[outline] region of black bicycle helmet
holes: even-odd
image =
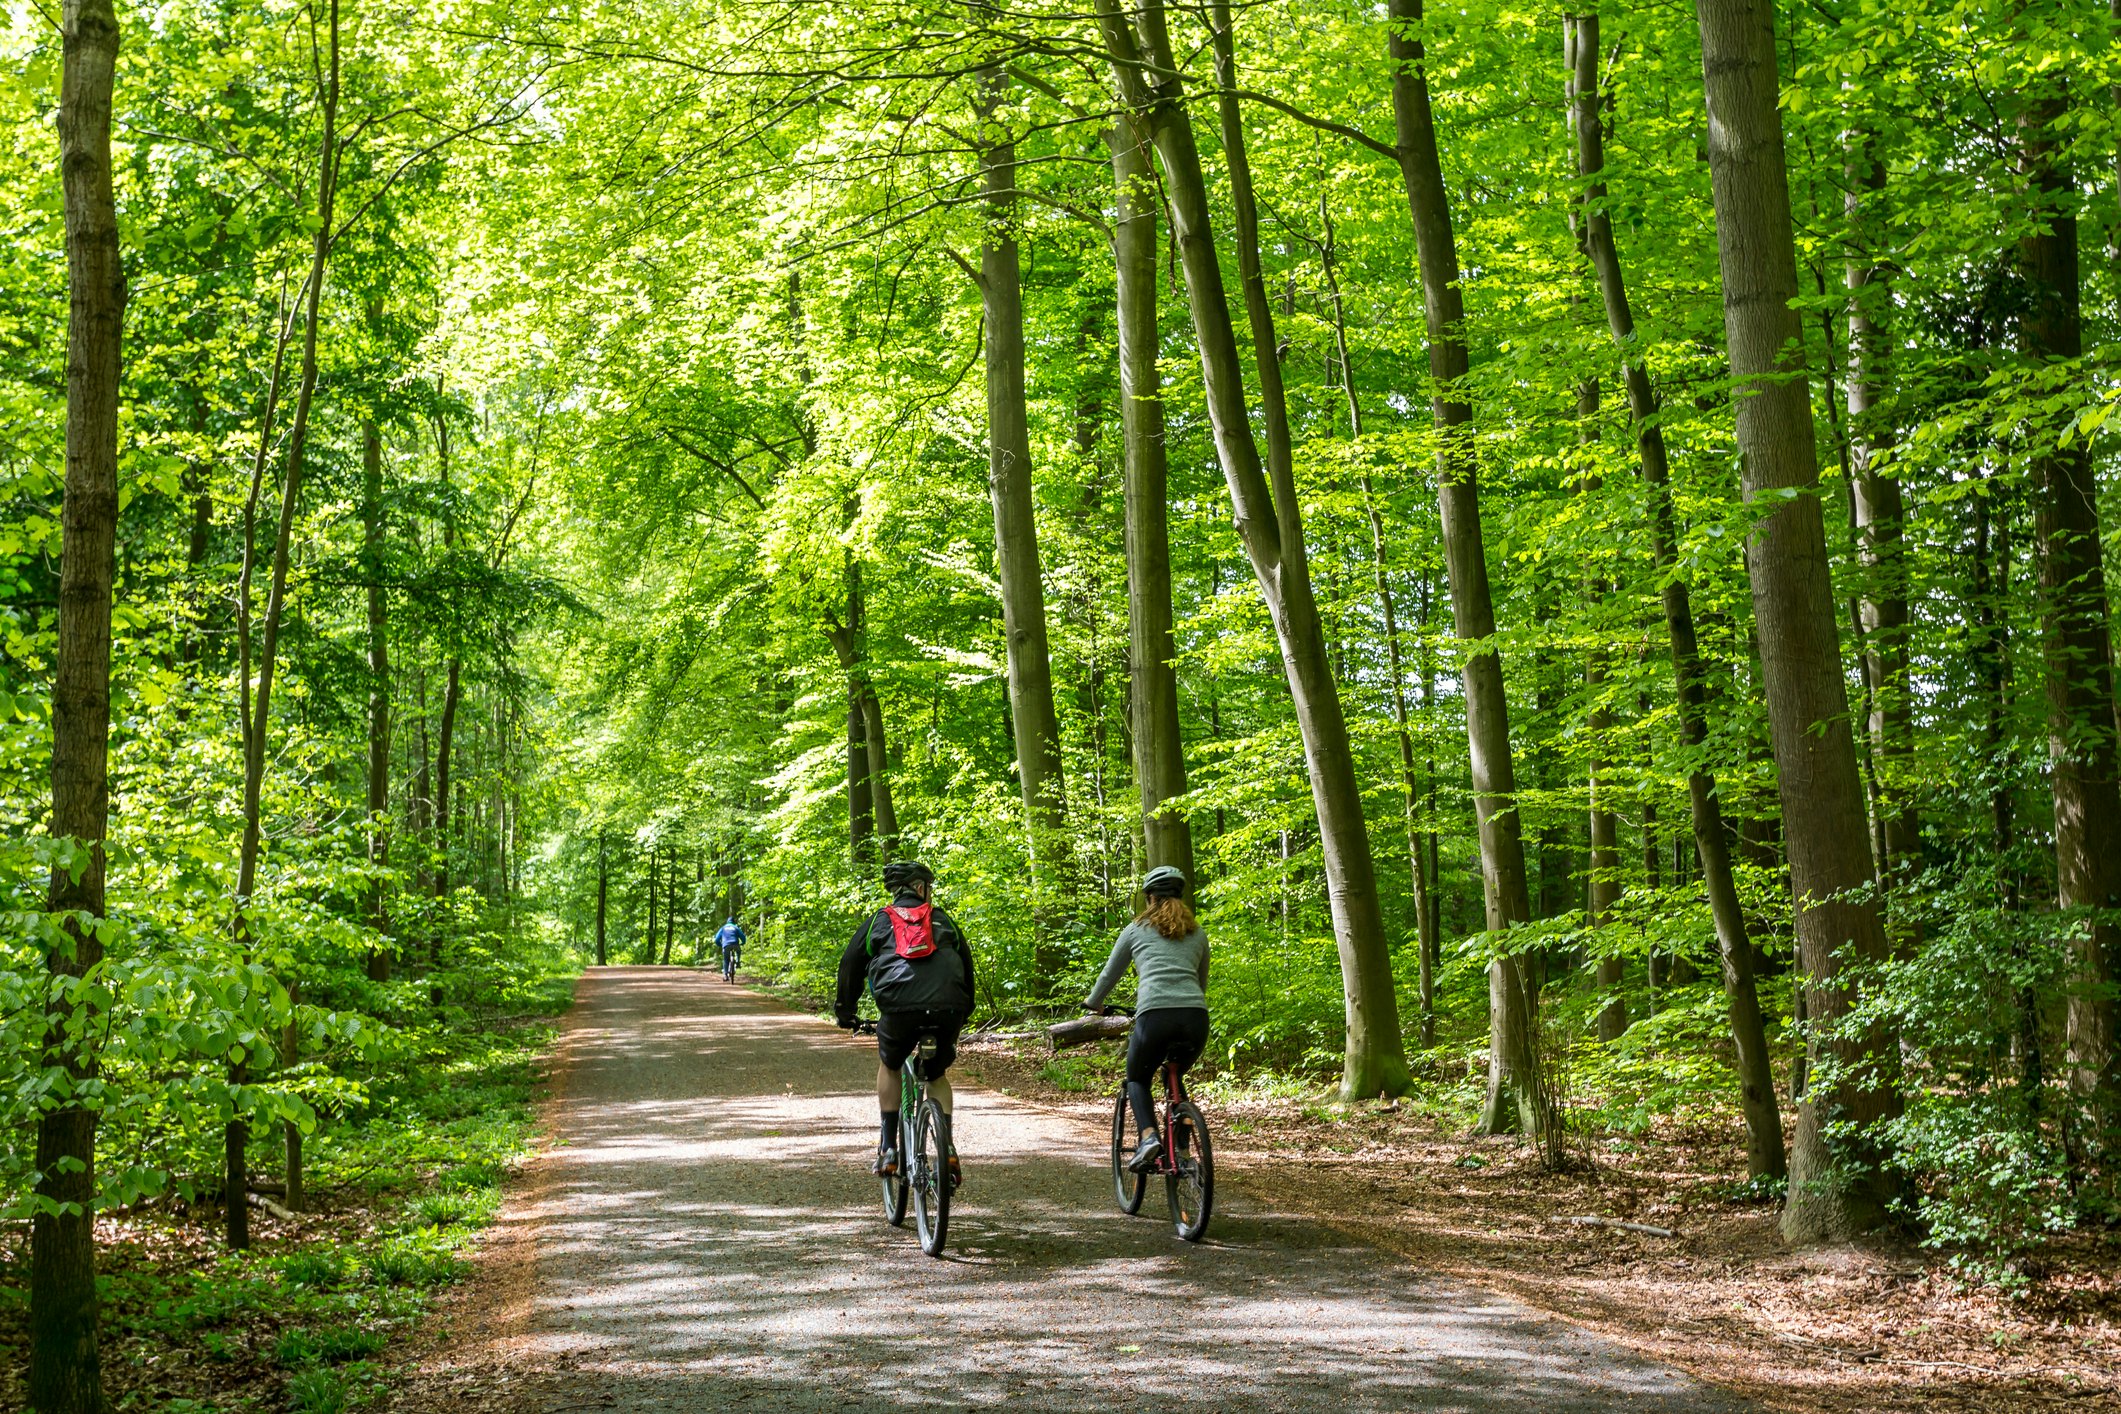
[[[888,863],[882,871],[882,881],[885,887],[895,893],[906,890],[917,883],[932,884],[934,877],[933,872],[924,864],[917,861],[905,860]]]
[[[1143,879],[1140,886],[1143,893],[1152,897],[1180,897],[1185,890],[1186,878],[1180,869],[1166,865],[1152,869]]]

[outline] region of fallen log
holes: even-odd
[[[1126,1035],[1134,1024],[1130,1016],[1116,1015],[1112,1016],[1089,1016],[1048,1026],[1046,1034],[1052,1047],[1058,1049]]]
[[[1594,1216],[1577,1216],[1564,1219],[1567,1224],[1580,1226],[1597,1227],[1626,1231],[1664,1238],[1676,1238],[1677,1232],[1667,1228]]]
[[[266,1212],[279,1221],[292,1223],[298,1220],[296,1214],[273,1200],[255,1192],[245,1194],[248,1205]]]

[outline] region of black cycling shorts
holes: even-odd
[[[922,1036],[933,1036],[936,1042],[924,1079],[932,1081],[942,1075],[955,1059],[957,1040],[966,1019],[966,1013],[955,1011],[907,1011],[880,1013],[876,1030],[880,1060],[885,1069],[900,1071]]]

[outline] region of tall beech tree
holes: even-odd
[[[1306,753],[1343,981],[1346,1029],[1341,1093],[1350,1098],[1403,1092],[1410,1083],[1360,792],[1305,556],[1300,510],[1292,485],[1271,488],[1249,422],[1242,366],[1215,246],[1207,188],[1162,7],[1151,3],[1126,16],[1109,0],[1099,0],[1097,17],[1128,120],[1143,125],[1159,155],[1172,228],[1183,268],[1213,436],[1241,538],[1274,626]],[[1244,277],[1256,347],[1263,338],[1269,355],[1259,363],[1262,380],[1273,376],[1271,325],[1262,330],[1255,303],[1265,306],[1255,247]]]
[[[1191,830],[1185,816],[1167,804],[1187,791],[1175,668],[1168,512],[1168,471],[1158,352],[1157,200],[1149,144],[1136,122],[1124,121],[1109,131],[1116,205],[1113,240],[1117,310],[1116,333],[1121,406],[1125,556],[1127,565],[1131,736],[1148,866],[1178,867],[1192,884],[1199,883]]]
[[[1415,235],[1428,347],[1432,415],[1438,438],[1438,499],[1455,632],[1467,644],[1491,645],[1497,628],[1481,521],[1473,413],[1463,385],[1470,366],[1459,265],[1419,30],[1422,0],[1390,0],[1387,50],[1393,66],[1392,92],[1397,154]],[[1476,646],[1466,653],[1462,676],[1488,929],[1504,943],[1490,965],[1490,1080],[1480,1123],[1483,1132],[1543,1132],[1549,1115],[1537,1050],[1537,995],[1527,959],[1507,948],[1507,932],[1532,919],[1501,655],[1491,647]]]
[[[2045,434],[2034,465],[2041,588],[2045,613],[2044,654],[2058,896],[2062,908],[2086,911],[2072,926],[2069,945],[2073,985],[2068,1003],[2067,1038],[2075,1088],[2094,1099],[2102,1128],[2121,1122],[2121,1054],[2117,1054],[2115,979],[2121,968],[2121,928],[2111,911],[2121,907],[2121,774],[2108,593],[2103,564],[2097,481],[2085,441]],[[2059,78],[2046,76],[2020,122],[2022,163],[2034,205],[2033,228],[2021,239],[2018,252],[2025,293],[2018,331],[2021,352],[2037,367],[2082,357],[2081,304],[2073,183],[2058,149],[2069,111]]]
[[[1884,1222],[1894,1183],[1878,1162],[1874,1125],[1897,1108],[1889,1077],[1894,1040],[1875,1022],[1855,1031],[1848,1019],[1857,999],[1848,968],[1884,960],[1888,947],[1871,884],[1867,815],[1851,732],[1819,489],[1817,448],[1804,372],[1795,256],[1778,89],[1773,10],[1766,0],[1697,0],[1708,116],[1708,142],[1742,478],[1744,500],[1757,514],[1746,549],[1772,745],[1784,820],[1799,823],[1786,837],[1800,957],[1818,1049],[1834,1062],[1814,1071],[1799,1110],[1782,1231],[1793,1244],[1851,1238]]]
[[[122,333],[128,294],[114,197],[110,140],[120,29],[110,0],[67,0],[62,13],[62,86],[57,124],[67,266],[65,481],[57,633],[51,702],[51,834],[60,847],[51,880],[47,932],[43,1064],[67,1077],[36,1122],[37,1183],[31,1227],[29,1400],[45,1414],[98,1414],[106,1407],[100,1357],[94,1233],[97,1116],[83,1087],[95,1076],[94,1042],[100,1011],[86,982],[102,962],[108,825],[113,587],[119,502],[117,465]]]
[[[1001,592],[1010,702],[1018,772],[1035,859],[1047,890],[1065,887],[1065,793],[1036,520],[1026,395],[1022,288],[1017,223],[1017,154],[996,112],[1008,83],[1002,71],[990,67],[979,77],[981,118],[989,131],[978,152],[985,217],[976,280],[983,301],[990,496],[994,523],[996,572]],[[1040,928],[1040,985],[1046,985],[1057,962],[1050,928]]]

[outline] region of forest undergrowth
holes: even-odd
[[[444,1290],[468,1275],[468,1248],[499,1211],[510,1172],[531,1152],[533,1088],[570,994],[574,967],[550,955],[513,973],[475,1007],[428,1013],[426,985],[402,987],[409,1014],[388,1061],[349,1075],[362,1086],[362,1103],[321,1119],[310,1139],[304,1211],[257,1209],[250,1251],[226,1251],[219,1192],[152,1199],[98,1215],[104,1378],[113,1408],[121,1411],[330,1414],[361,1407],[388,1387],[394,1362]],[[27,1224],[11,1223],[0,1268],[0,1348],[26,1345]],[[23,1408],[22,1366],[0,1362],[0,1409]],[[253,1170],[259,1197],[284,1193],[284,1172]]]

